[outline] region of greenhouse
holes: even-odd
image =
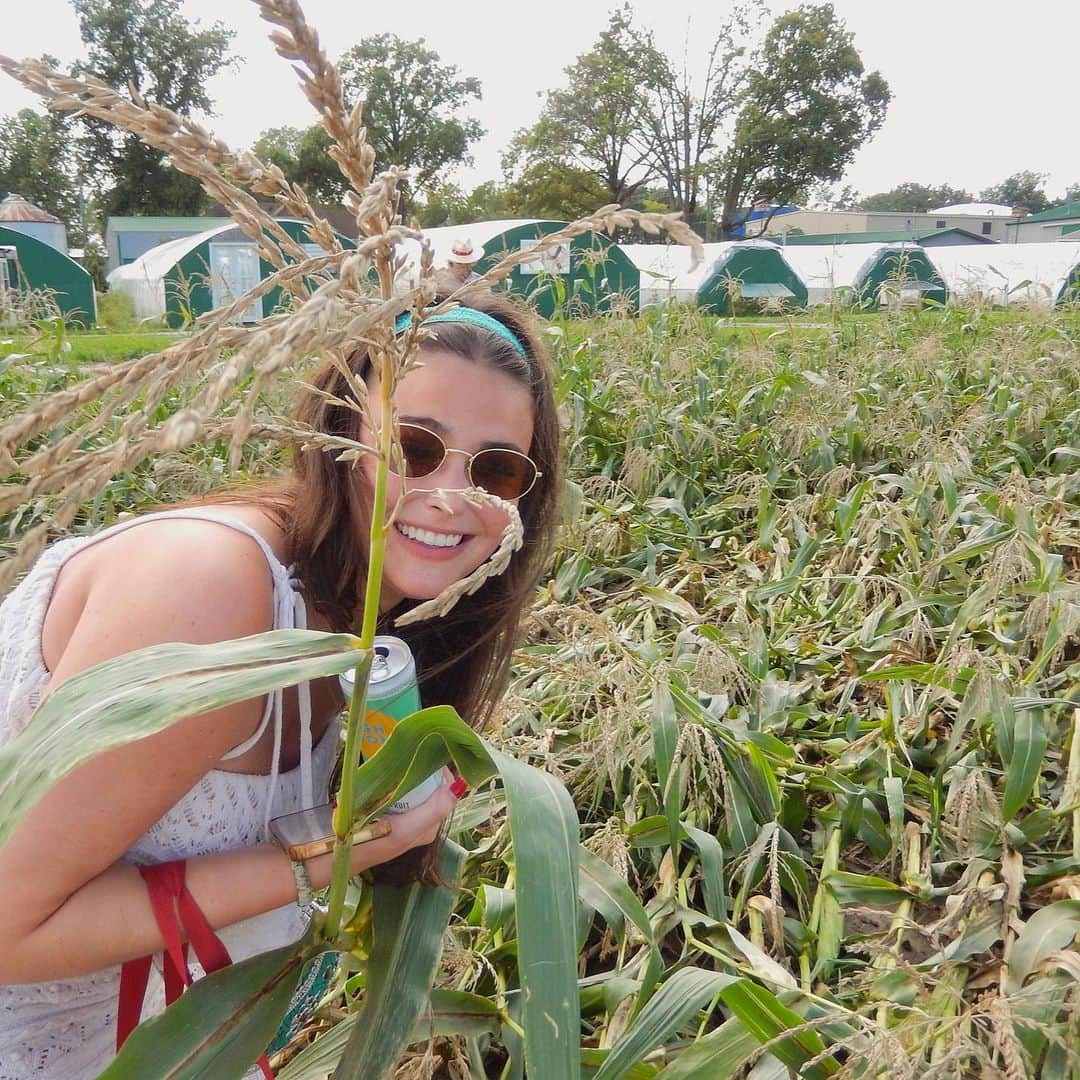
[[[1002,306],[1019,305],[1059,306],[1070,300],[1080,299],[1080,243],[1058,240],[1052,242],[999,245],[984,247],[932,249],[928,253],[947,286],[951,297],[959,301],[974,301]]]
[[[43,301],[39,314],[44,316],[51,300],[67,322],[87,326],[96,323],[96,305],[93,281],[89,273],[67,255],[43,240],[0,225],[0,321],[14,320],[13,313],[24,308],[24,302],[29,293],[39,293]]]
[[[153,248],[132,262],[119,267],[108,275],[109,288],[130,296],[139,319],[164,318],[170,327],[182,327],[212,310],[244,294],[274,272],[274,268],[260,257],[255,244],[238,226],[224,225],[190,236],[184,236]],[[262,297],[256,297],[238,321],[246,323],[255,322],[272,313],[285,302],[285,293],[276,287]],[[278,219],[277,223],[312,256],[326,254],[322,246],[310,242],[306,223],[292,219]],[[334,234],[343,247],[351,248],[355,243],[340,234]]]
[[[753,301],[782,300],[795,307],[805,306],[807,298],[806,288],[777,246],[767,241],[705,243],[703,260],[694,267],[692,249],[681,245],[662,245],[628,244],[619,246],[635,264],[641,275],[641,307],[673,302],[695,302],[706,311],[722,314],[730,312],[732,300]]]
[[[848,245],[795,245],[784,249],[783,256],[807,287],[807,305],[838,304],[872,307],[890,303],[918,304],[927,301],[943,303],[947,296],[945,284],[922,247],[912,244]]]
[[[639,276],[637,268],[610,238],[600,232],[588,231],[530,261],[518,265],[498,287],[529,298],[541,316],[549,318],[558,310],[577,315],[586,315],[614,310],[636,313],[639,306]],[[563,229],[567,222],[536,219],[512,219],[426,229],[423,234],[433,247],[435,267],[445,267],[451,246],[466,238],[485,254],[473,269],[482,274],[508,253],[515,253],[536,246],[540,238]],[[418,265],[419,245],[409,240],[401,248],[409,266]]]

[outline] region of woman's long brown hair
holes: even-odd
[[[392,620],[415,602],[406,602],[385,615],[379,630],[395,633],[408,642],[416,660],[423,703],[452,705],[474,728],[484,725],[506,686],[521,617],[532,599],[549,558],[557,530],[562,471],[558,420],[550,368],[532,317],[501,296],[489,293],[470,298],[467,305],[485,312],[509,328],[528,353],[524,358],[498,334],[469,323],[440,322],[436,347],[503,371],[528,388],[533,401],[534,429],[529,453],[541,474],[532,490],[519,501],[525,543],[502,574],[488,579],[473,595],[463,597],[447,615],[395,630]],[[293,478],[285,484],[217,495],[212,501],[255,502],[274,514],[286,532],[288,555],[309,600],[339,631],[358,627],[367,563],[366,547],[359,539],[368,535],[368,513],[360,471],[323,450],[296,448],[293,452]],[[317,372],[299,404],[298,419],[326,434],[357,438],[358,413],[327,399],[326,394],[346,400],[352,395],[341,372],[329,362]],[[437,844],[408,853],[380,870],[381,879],[436,881]],[[372,371],[366,350],[358,350],[349,361],[352,371],[365,380]]]

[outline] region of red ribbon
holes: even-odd
[[[139,872],[146,883],[154,917],[164,940],[163,969],[166,1005],[173,1003],[192,982],[187,963],[188,951],[181,932],[181,926],[197,958],[207,974],[229,965],[232,959],[185,884],[186,861],[179,860],[150,866],[139,866]],[[139,1022],[152,960],[151,954],[126,962],[122,965],[117,1014],[117,1053]],[[266,1080],[274,1079],[265,1053],[257,1062]]]

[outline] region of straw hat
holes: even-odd
[[[475,264],[483,258],[483,249],[473,245],[472,239],[463,238],[456,241],[451,248],[446,262],[470,265]]]

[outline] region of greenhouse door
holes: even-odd
[[[254,245],[245,243],[210,243],[210,261],[213,307],[229,303],[257,285],[261,279],[259,257]],[[253,298],[250,307],[235,320],[246,323],[259,321],[263,316],[262,297]]]

